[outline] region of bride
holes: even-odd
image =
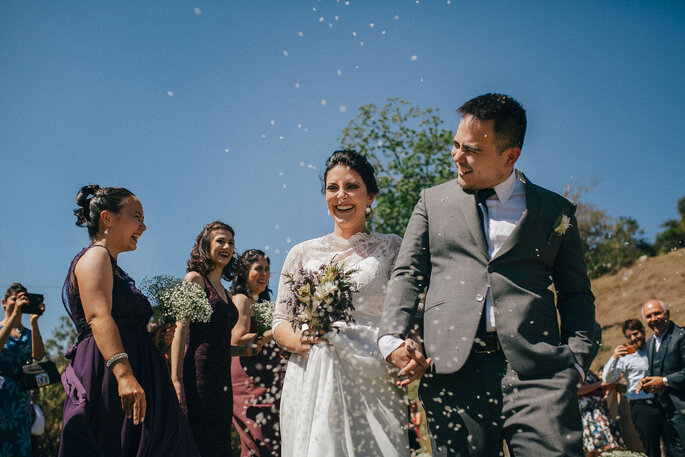
[[[353,294],[355,324],[336,324],[338,331],[329,332],[322,338],[302,333],[301,328],[293,329],[294,313],[286,304],[289,291],[287,280],[281,275],[273,324],[275,340],[284,348],[293,353],[288,363],[282,394],[280,419],[283,457],[327,456],[342,457],[376,456],[389,457],[409,455],[407,432],[407,409],[404,389],[396,385],[397,379],[377,348],[378,327],[385,295],[385,290],[401,241],[399,236],[367,232],[365,222],[371,211],[370,206],[378,190],[373,167],[364,156],[353,150],[335,151],[327,161],[323,181],[326,204],[334,222],[333,233],[301,243],[292,248],[285,261],[282,273],[295,273],[301,269],[316,270],[333,259],[348,269],[357,269],[352,275],[356,290]]]

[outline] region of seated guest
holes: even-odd
[[[583,449],[587,457],[596,457],[607,451],[624,448],[618,423],[611,418],[606,401],[606,396],[609,390],[613,388],[614,384],[607,384],[601,381],[594,372],[588,371],[584,384],[578,389],[579,403],[583,426]]]
[[[605,383],[615,383],[622,373],[627,383],[626,397],[629,401],[631,409],[631,418],[646,452],[649,457],[661,457],[660,440],[663,428],[663,417],[656,404],[654,395],[643,391],[639,393],[636,392],[638,381],[646,376],[649,369],[648,356],[645,344],[645,332],[643,324],[638,319],[627,319],[623,325],[623,332],[628,344],[618,345],[614,350],[612,356],[603,368],[602,378]]]

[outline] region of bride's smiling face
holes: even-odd
[[[366,186],[360,174],[348,166],[337,165],[328,171],[326,176],[325,191],[326,202],[330,213],[334,220],[336,228],[349,235],[366,230],[365,221],[366,214],[365,209],[374,201],[374,195],[369,194]]]

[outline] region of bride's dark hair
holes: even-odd
[[[337,165],[347,166],[359,174],[363,180],[369,194],[376,195],[380,192],[375,177],[375,169],[369,162],[365,156],[352,149],[337,150],[326,160],[326,167],[322,181],[322,193],[325,194],[326,182],[326,178],[329,171]]]
[[[101,188],[97,185],[93,184],[82,187],[76,195],[76,203],[80,207],[74,210],[74,214],[77,218],[76,225],[81,226],[86,226],[91,239],[95,238],[99,231],[100,216],[101,212],[107,210],[114,214],[119,214],[124,200],[135,195],[125,188],[117,187],[111,187]]]

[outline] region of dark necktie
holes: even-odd
[[[493,195],[495,195],[495,190],[492,188],[487,188],[476,191],[476,203],[481,224],[481,225],[486,243],[486,245],[489,245],[489,232],[488,211],[487,207],[486,200]]]
[[[489,244],[489,226],[488,211],[486,201],[488,198],[495,194],[495,190],[492,188],[487,188],[476,191],[475,195],[476,197],[476,203],[482,230],[487,247]],[[486,337],[486,312],[484,307],[481,315],[475,339],[485,343]]]

